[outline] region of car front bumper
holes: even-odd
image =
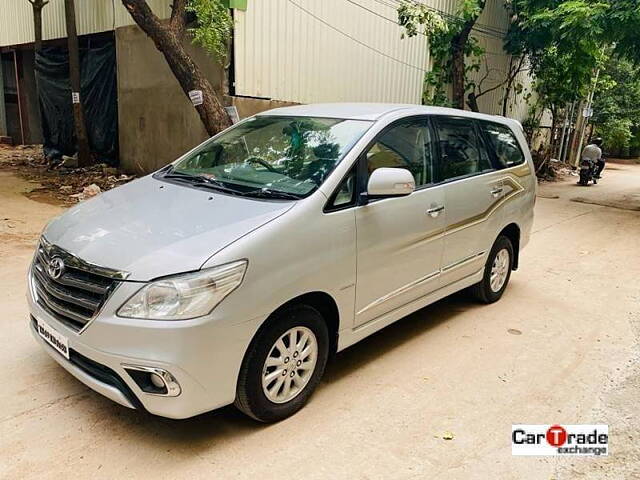
[[[47,353],[72,375],[95,391],[128,408],[143,409],[153,414],[174,419],[188,418],[232,403],[235,398],[237,378],[245,351],[255,332],[265,318],[258,318],[248,321],[233,321],[228,318],[217,318],[214,313],[206,317],[184,321],[155,321],[118,318],[114,311],[142,285],[125,282],[114,292],[100,314],[84,329],[79,332],[75,331],[56,319],[35,300],[30,277],[28,300],[31,316],[31,332]],[[176,396],[167,396],[144,392],[125,369],[125,364],[162,369],[171,374],[180,386],[180,393]],[[36,323],[39,319],[68,339],[69,356],[68,360],[45,341],[37,332]]]

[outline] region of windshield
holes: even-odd
[[[271,192],[275,197],[279,193],[299,198],[308,195],[321,184],[354,144],[373,123],[368,121],[324,118],[297,117],[257,116],[239,124],[225,133],[206,142],[192,154],[177,163],[165,175],[182,174],[209,180],[208,185],[217,185],[226,190],[233,190],[245,195],[258,194],[266,196]]]

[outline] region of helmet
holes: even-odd
[[[593,139],[592,143],[598,146],[602,146],[603,142],[602,138],[598,137],[594,139]]]

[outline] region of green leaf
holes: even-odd
[[[202,47],[208,52],[220,59],[224,59],[227,55],[227,46],[232,30],[232,21],[228,6],[225,5],[224,0],[189,0],[187,8],[190,11],[195,13],[197,20],[197,25],[189,30],[193,37],[193,43]],[[241,0],[229,0],[231,4]]]

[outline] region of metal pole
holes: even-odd
[[[568,118],[567,133],[563,147],[562,154],[560,160],[563,164],[566,161],[569,148],[571,141],[571,137],[573,129],[574,120],[574,115],[576,107],[576,103],[575,101],[571,103]]]
[[[570,108],[570,104],[568,103],[567,102],[565,109],[565,118],[563,122],[563,126],[562,130],[561,139],[559,145],[558,153],[557,158],[559,162],[561,159],[564,148],[564,144],[565,138],[568,122]]]
[[[590,121],[588,116],[584,121],[581,128],[580,133],[578,147],[576,154],[575,166],[577,167],[579,164],[584,140],[584,136],[588,122]],[[600,71],[599,67],[596,72],[595,79],[593,83],[592,88],[589,95],[586,110],[590,111],[592,107]]]
[[[4,78],[2,60],[0,55],[0,136],[8,136],[7,130],[6,113],[5,99],[4,86]]]

